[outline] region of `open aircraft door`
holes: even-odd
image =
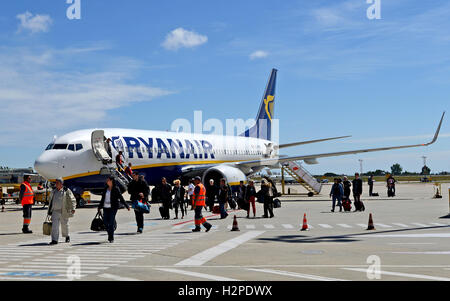
[[[102,163],[106,164],[112,160],[111,156],[109,155],[105,145],[104,132],[103,130],[97,130],[92,132],[91,140],[92,148],[94,154],[98,160],[104,162]]]

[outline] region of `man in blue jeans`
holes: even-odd
[[[336,200],[338,201],[338,205],[340,208],[340,212],[342,212],[342,201],[344,194],[344,192],[343,187],[341,183],[339,183],[339,179],[335,178],[334,181],[334,183],[331,189],[330,196],[331,198],[332,196],[332,208],[331,212],[334,212],[335,210]]]

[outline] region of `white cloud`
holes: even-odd
[[[130,83],[134,76],[141,67],[140,62],[127,58],[115,58],[113,63],[109,62],[105,64],[97,63],[96,68],[89,72],[76,70],[73,66],[73,59],[84,59],[83,53],[88,50],[78,53],[72,48],[67,50],[51,49],[38,51],[34,49],[3,49],[0,53],[0,117],[0,145],[6,146],[10,145],[19,146],[46,143],[40,139],[47,139],[55,134],[78,128],[83,128],[96,125],[107,118],[108,111],[131,105],[138,102],[147,102],[159,97],[171,94],[171,91],[143,84]],[[91,53],[85,57],[95,56]],[[108,66],[121,66],[118,68]],[[45,60],[40,58],[44,56]]]
[[[260,50],[259,50],[257,51],[256,51],[250,54],[250,56],[249,56],[251,60],[259,59],[267,57],[269,54],[268,52]]]
[[[20,14],[16,16],[20,21],[18,32],[20,32],[24,30],[28,30],[32,32],[30,33],[48,32],[50,26],[53,22],[50,16],[46,15],[39,15],[37,14],[33,16],[33,14],[27,11],[26,13]]]
[[[203,44],[208,41],[208,37],[197,33],[193,31],[189,31],[182,28],[177,28],[169,33],[166,37],[165,41],[161,45],[168,50],[177,50],[180,48],[192,48]]]

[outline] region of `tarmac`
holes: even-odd
[[[71,243],[64,243],[63,237],[57,246],[49,246],[50,237],[42,235],[42,226],[47,210],[38,205],[34,207],[31,228],[35,233],[27,235],[21,233],[22,214],[20,206],[7,203],[5,212],[0,212],[0,280],[63,281],[68,280],[99,281],[237,281],[405,281],[450,281],[450,218],[442,218],[449,214],[448,184],[443,185],[444,191],[442,199],[433,199],[434,188],[432,183],[418,183],[398,184],[396,198],[388,198],[384,183],[376,183],[374,191],[380,193],[380,197],[368,197],[365,183],[363,198],[366,208],[365,212],[331,212],[331,201],[328,197],[331,185],[324,185],[322,194],[310,198],[304,195],[281,196],[282,207],[274,210],[275,218],[262,218],[263,211],[262,204],[257,204],[257,218],[246,218],[245,211],[230,211],[227,219],[221,220],[220,216],[204,211],[204,215],[214,227],[210,232],[192,233],[194,212],[189,210],[186,218],[174,220],[173,210],[170,220],[161,220],[157,204],[152,205],[150,214],[145,215],[144,234],[136,234],[136,223],[133,211],[119,210],[117,217],[118,226],[114,244],[108,243],[106,233],[90,231],[90,224],[96,213],[95,205],[77,210],[74,218],[70,220]],[[307,217],[309,231],[300,231],[305,213]],[[376,230],[366,230],[371,212]],[[236,214],[240,231],[230,231]],[[295,184],[291,190],[301,191]]]

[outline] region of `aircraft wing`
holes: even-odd
[[[239,168],[240,167],[265,166],[273,166],[283,162],[290,161],[304,160],[308,160],[326,157],[331,157],[347,155],[362,153],[382,151],[400,149],[412,148],[417,147],[428,146],[435,143],[437,141],[443,121],[445,115],[444,111],[438,127],[434,137],[432,141],[424,144],[420,144],[399,146],[376,148],[355,150],[340,152],[325,153],[308,155],[296,156],[290,156],[274,158],[257,160],[240,162],[235,163],[235,166]]]
[[[279,149],[291,147],[301,145],[316,143],[321,142],[340,139],[352,137],[350,136],[340,136],[342,137],[337,137],[321,139],[306,141],[297,142],[293,143],[285,144],[281,144],[277,146],[274,147]]]

